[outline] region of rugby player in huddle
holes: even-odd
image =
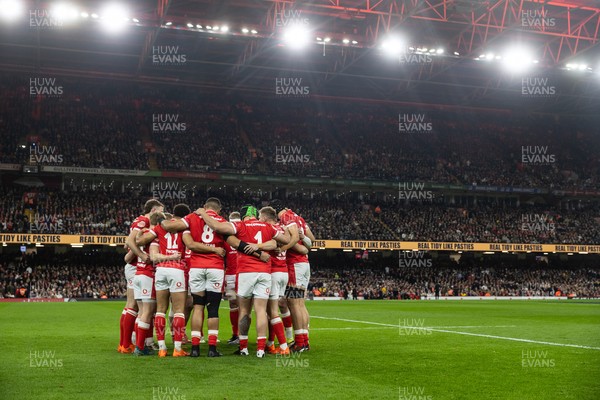
[[[140,234],[143,229],[147,229],[150,224],[149,216],[153,213],[163,211],[164,207],[158,200],[150,199],[145,204],[143,210],[144,214],[136,218],[131,225],[130,229],[130,233],[126,239],[126,243],[125,248],[129,250],[125,258],[126,265],[124,269],[125,277],[127,284],[127,301],[120,320],[120,343],[117,351],[124,353],[131,353],[135,350],[135,346],[132,342],[132,337],[135,330],[136,321],[138,316],[138,306],[134,294],[134,280],[136,273],[136,261],[140,258],[146,258],[150,257],[142,251],[136,244],[136,237]]]
[[[238,254],[237,267],[237,298],[239,306],[239,354],[248,356],[248,333],[250,325],[250,317],[253,306],[256,314],[257,346],[257,357],[261,358],[265,356],[268,326],[267,305],[271,289],[271,260],[264,263],[247,254],[249,251],[244,250]],[[256,208],[252,206],[244,206],[241,211],[242,221],[238,222],[226,222],[218,221],[204,209],[199,209],[198,213],[209,227],[216,232],[223,235],[235,235],[240,241],[240,248],[250,248],[255,251],[262,250],[275,250],[278,244],[287,244],[290,239],[289,235],[278,229],[273,225],[257,219],[258,215]]]
[[[222,296],[222,287],[224,280],[224,270],[225,242],[238,249],[240,241],[234,237],[225,238],[219,232],[215,232],[198,214],[192,213],[177,221],[162,221],[163,228],[170,232],[189,230],[189,235],[184,234],[184,241],[187,247],[191,250],[189,284],[193,299],[194,309],[192,317],[192,357],[199,357],[200,333],[204,320],[204,307],[208,312],[208,357],[218,357],[222,354],[216,349],[218,336],[219,320],[218,310]],[[221,207],[220,201],[215,198],[209,198],[202,209],[208,217],[217,222],[229,224],[219,214]],[[268,254],[258,253],[259,248],[243,246],[242,250],[248,252],[248,257],[253,258],[261,257],[266,259],[256,261],[264,264],[268,259]],[[210,253],[199,252],[195,245],[204,244],[210,248]]]
[[[265,207],[258,212],[254,206],[243,206],[241,213],[231,213],[229,223],[219,215],[221,204],[217,198],[209,198],[203,207],[192,213],[186,204],[175,205],[173,217],[163,214],[164,206],[156,200],[149,200],[144,207],[144,214],[135,220],[126,242],[129,251],[126,257],[128,264],[137,258],[135,276],[131,277],[132,267],[126,267],[127,281],[134,287],[133,296],[128,292],[128,302],[121,318],[121,340],[118,351],[140,355],[153,354],[152,322],[156,328],[159,358],[168,355],[164,339],[166,323],[165,316],[171,302],[174,357],[191,356],[198,357],[205,307],[208,312],[208,357],[218,357],[222,355],[217,349],[219,318],[218,311],[225,284],[230,305],[230,319],[233,334],[228,344],[240,344],[236,354],[248,355],[248,336],[252,306],[256,311],[257,357],[263,358],[266,353],[289,355],[288,343],[293,323],[295,336],[294,351],[308,351],[308,314],[304,302],[310,271],[307,255],[314,237],[303,219],[288,209],[283,210],[278,215],[273,207]],[[185,308],[188,295],[188,286],[193,300],[191,355],[181,348],[186,326]],[[135,344],[131,343],[131,335],[126,328],[135,318],[135,302],[131,303],[129,296],[134,298],[140,311],[135,330]],[[227,277],[224,276],[225,264],[224,256],[227,260]],[[273,347],[275,336],[280,348]],[[189,267],[189,281],[185,273]]]

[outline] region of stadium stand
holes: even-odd
[[[499,261],[486,261],[485,266],[469,261],[458,263],[446,263],[438,268],[417,268],[407,269],[399,268],[397,263],[364,260],[336,265],[321,260],[315,263],[310,289],[315,296],[331,296],[345,298],[355,296],[367,299],[418,299],[425,295],[434,296],[435,285],[440,284],[440,295],[469,296],[555,296],[557,292],[568,294],[576,294],[578,298],[600,297],[600,273],[591,266],[573,268],[566,265],[551,267],[542,262],[534,263],[521,262],[521,268],[516,268]],[[121,256],[105,252],[96,254],[88,253],[72,253],[67,256],[46,254],[20,256],[2,255],[0,259],[0,298],[14,298],[20,288],[28,288],[30,298],[122,298],[125,294],[125,286],[122,276]]]
[[[317,195],[310,199],[304,199],[299,194],[286,200],[285,205],[300,212],[314,229],[316,237],[326,239],[332,238],[344,240],[395,240],[471,242],[600,244],[600,206],[592,202],[579,204],[577,208],[563,208],[547,205],[513,205],[492,200],[480,200],[477,205],[461,204],[450,204],[449,200],[415,204],[400,203],[396,200],[359,200],[348,198],[331,199],[324,195]],[[12,187],[0,189],[0,222],[3,232],[25,233],[30,231],[44,233],[125,235],[131,222],[139,213],[140,204],[152,196],[152,192],[91,190],[85,191],[66,191]],[[215,192],[210,194],[218,196],[225,204],[223,216],[249,202],[259,205],[270,203],[265,197],[235,196]],[[186,202],[194,208],[200,206],[209,194],[189,190],[184,200],[164,199],[168,209],[180,202]],[[533,215],[543,218],[544,229],[534,229],[523,219]]]
[[[3,254],[0,258],[0,298],[6,298],[19,297],[18,290],[24,288],[28,290],[27,296],[20,297],[39,298],[87,298],[91,299],[112,298],[121,298],[125,296],[126,285],[122,277],[122,256],[114,254],[103,254],[102,261],[92,254],[46,255],[26,255],[18,257]]]
[[[514,186],[559,189],[598,189],[600,138],[598,125],[589,119],[528,114],[510,115],[447,112],[433,109],[421,113],[431,125],[431,131],[415,133],[399,132],[399,114],[411,115],[418,111],[387,105],[293,101],[281,103],[273,99],[254,97],[233,101],[225,95],[208,98],[191,91],[165,90],[133,85],[76,83],[85,87],[76,93],[42,100],[31,96],[15,76],[5,80],[1,88],[6,95],[0,101],[0,129],[5,139],[0,146],[0,163],[27,163],[31,161],[31,146],[51,146],[63,157],[60,165],[98,168],[153,169],[184,171],[224,171],[270,175],[315,176],[463,184]],[[523,162],[523,147],[542,147],[545,154],[553,157],[551,162]],[[276,155],[291,149],[304,157],[305,163],[283,162]],[[153,125],[153,118],[174,118],[183,125],[173,130]]]
[[[367,299],[418,299],[422,296],[435,296],[435,285],[440,284],[440,296],[555,296],[557,292],[567,295],[573,293],[582,298],[600,297],[600,274],[593,267],[574,269],[551,269],[546,265],[528,266],[531,268],[514,268],[503,264],[474,267],[452,266],[445,268],[420,268],[407,270],[392,266],[385,270],[372,264],[371,266],[316,269],[313,275],[312,293],[321,296],[332,296],[344,298],[352,297],[353,291],[358,296]]]

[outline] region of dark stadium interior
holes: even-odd
[[[98,35],[96,29],[81,29],[75,36],[60,29],[33,29],[29,26],[0,26],[4,39],[0,44],[2,70],[58,77],[77,76],[104,78],[123,83],[134,81],[159,83],[177,87],[192,87],[199,92],[272,94],[275,77],[298,77],[309,83],[312,97],[343,97],[402,102],[405,106],[435,104],[496,109],[512,108],[534,112],[591,113],[598,109],[597,86],[587,84],[588,74],[566,73],[564,65],[581,53],[591,60],[598,55],[597,38],[598,4],[593,0],[574,0],[549,7],[555,25],[550,30],[523,29],[518,13],[539,10],[542,2],[526,1],[505,6],[505,0],[442,0],[430,6],[428,2],[419,2],[415,10],[409,1],[399,0],[368,2],[359,0],[313,1],[296,4],[289,1],[160,1],[144,0],[130,3],[130,15],[140,21],[116,42],[112,35]],[[532,100],[519,96],[521,81],[519,76],[490,71],[490,65],[473,60],[490,49],[500,50],[508,43],[527,43],[540,59],[536,76],[546,76],[560,88],[554,97]],[[389,32],[403,32],[408,45],[442,47],[446,52],[433,63],[410,65],[399,68],[397,64],[381,60],[376,44]],[[326,46],[311,46],[298,55],[281,48],[282,18],[300,12],[316,36],[332,37]],[[184,66],[162,65],[153,62],[153,46],[179,46],[178,53],[188,56]],[[229,30],[226,35],[206,29],[208,24],[228,24]],[[98,11],[99,5],[92,1],[79,1],[89,12]],[[256,30],[256,34],[239,32],[243,28]],[[51,3],[43,1],[37,7],[42,8]],[[358,43],[343,43],[344,38]]]
[[[162,398],[171,390],[185,394],[168,398],[386,399],[421,400],[495,399],[499,400],[600,399],[600,343],[600,0],[18,0],[0,0],[0,346],[10,367],[0,375],[0,398]],[[129,362],[124,354],[165,356],[167,347],[174,347],[165,364],[175,378],[167,382],[147,364]],[[248,342],[258,357],[304,368],[241,367],[237,356],[248,355]],[[554,369],[525,369],[531,350],[548,349],[558,362]],[[33,369],[41,353],[58,349],[65,361],[64,369]],[[253,222],[266,228],[253,236],[244,219],[270,205],[278,216]],[[226,218],[242,209],[241,222],[212,226],[207,210]],[[193,212],[182,220],[164,216],[153,199],[170,214],[182,202]],[[240,294],[240,275],[265,293]],[[264,232],[277,239],[277,247],[259,250]],[[208,368],[217,345],[226,355]],[[172,286],[159,289],[158,269]],[[128,372],[143,378],[133,386]],[[276,272],[283,283],[277,298]],[[166,388],[147,387],[146,378]],[[285,329],[284,341],[273,332]],[[230,236],[241,244],[224,244]]]

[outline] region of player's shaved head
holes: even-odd
[[[191,213],[191,211],[188,205],[184,204],[177,204],[173,209],[174,216],[180,218],[182,218]]]
[[[159,200],[155,199],[149,199],[145,204],[143,210],[143,214],[147,214],[158,211],[162,211],[161,206],[164,210],[164,206]]]
[[[273,207],[267,206],[262,208],[261,208],[259,212],[259,219],[262,221],[271,221],[276,222],[278,217],[276,211]]]
[[[239,212],[235,211],[233,212],[231,212],[229,216],[229,221],[235,222],[237,221],[241,221],[241,216]]]
[[[207,199],[204,205],[204,208],[213,210],[214,211],[218,212],[220,211],[222,207],[221,203],[219,199],[214,197],[212,197]]]

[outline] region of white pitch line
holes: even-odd
[[[330,331],[345,330],[370,330],[391,329],[397,329],[397,327],[342,327],[338,328],[310,328],[310,331],[316,330],[323,331],[328,330],[326,331],[332,330]]]
[[[367,330],[388,329],[392,329],[405,328],[405,326],[386,326],[382,327],[349,327],[327,328],[312,328],[309,330]],[[435,328],[437,329],[444,328],[442,329],[463,328],[504,328],[511,327],[509,328],[518,327],[515,325],[503,325],[493,326],[481,325],[479,326],[444,326],[424,327],[421,328],[425,329]],[[406,328],[415,328],[413,327],[407,327]]]
[[[388,324],[366,321],[355,320],[330,317],[312,316],[311,314],[310,318],[324,319],[367,324],[407,329],[422,329],[437,332],[457,334],[471,336],[482,337],[496,339],[513,341],[548,345],[552,346],[565,347],[579,348],[593,350],[600,350],[600,347],[587,346],[583,345],[569,344],[558,343],[517,338],[483,334],[455,331],[435,328],[425,327],[412,327]]]

